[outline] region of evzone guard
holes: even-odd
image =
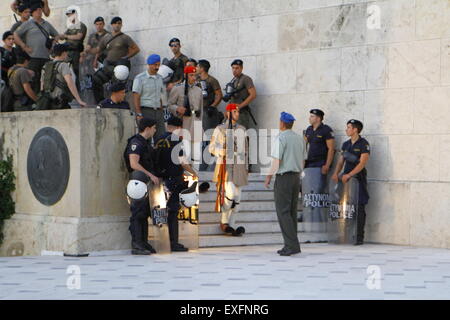
[[[239,209],[242,187],[248,185],[248,145],[246,135],[246,129],[241,125],[237,124],[239,117],[239,110],[236,104],[229,104],[226,108],[226,121],[222,124],[215,128],[209,147],[209,152],[217,158],[217,164],[215,169],[213,181],[217,184],[217,194],[215,211],[221,214],[220,228],[225,233],[234,236],[239,236],[245,233],[245,228],[241,226],[234,228],[237,213]]]

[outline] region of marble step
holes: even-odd
[[[242,226],[246,229],[246,233],[250,234],[261,233],[279,233],[281,232],[279,224],[277,220],[270,220],[266,221],[260,220],[254,221],[248,221],[238,220],[233,227]],[[199,226],[199,234],[202,235],[222,235],[223,233],[220,228],[220,221],[216,222],[212,222],[208,223],[202,222]],[[298,232],[312,232],[327,233],[327,224],[311,223],[298,223]]]
[[[273,201],[242,201],[239,206],[239,211],[268,211],[270,210],[275,211],[275,202]],[[204,203],[200,203],[199,210],[201,213],[206,212],[214,212],[215,206],[215,202],[202,202]],[[301,202],[299,202],[298,205],[298,209],[301,210],[302,206]]]
[[[265,176],[260,174],[261,173],[250,173],[248,179],[250,181],[261,181],[261,182],[265,181]],[[199,175],[200,180],[203,181],[212,181],[213,177],[213,172],[200,172]]]
[[[240,237],[235,237],[223,235],[216,235],[200,236],[199,241],[200,248],[213,247],[242,246],[261,245],[266,245],[283,244],[283,239],[281,233],[259,233],[257,234],[245,234]],[[328,242],[328,237],[326,233],[309,233],[299,232],[298,236],[301,243],[312,242],[312,243],[319,242]]]
[[[236,222],[235,227],[239,226],[243,226],[246,230],[246,234],[265,233],[279,233],[281,232],[279,224],[275,221],[262,222],[258,222],[252,221],[254,222]],[[200,236],[207,235],[221,235],[224,233],[220,229],[220,225],[217,223],[201,223],[199,226],[199,232]]]
[[[253,191],[271,191],[273,194],[273,184],[272,182],[272,186],[270,189],[266,189],[263,181],[249,181],[248,185],[243,187],[242,188],[243,193],[245,190],[246,192]],[[217,192],[217,187],[215,183],[211,183],[210,181],[210,186],[209,191]]]
[[[243,211],[238,213],[237,222],[277,222],[277,215],[275,211],[265,211],[253,212],[249,211],[247,212]],[[199,216],[200,224],[209,223],[220,223],[221,214],[213,212],[205,213],[201,211]]]
[[[249,191],[243,190],[241,196],[242,201],[259,201],[264,200],[269,201],[274,201],[274,194],[272,190],[264,191]],[[206,202],[214,202],[216,201],[217,193],[212,191],[205,193],[199,195],[200,201],[201,203]]]

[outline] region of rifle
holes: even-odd
[[[217,194],[215,207],[215,211],[219,213],[221,213],[221,209],[224,203],[225,197],[225,196],[226,162],[227,152],[226,154],[227,147],[226,149],[227,143],[227,132],[225,132],[225,137],[223,146],[223,150],[225,150],[225,154],[223,157],[223,161],[219,164],[218,179],[216,186],[217,186]],[[232,116],[230,111],[229,113],[229,122],[228,129],[232,131]]]
[[[184,99],[184,108],[186,108],[186,111],[184,115],[185,116],[189,117],[192,116],[192,112],[189,99],[189,94],[188,96],[189,91],[189,87],[187,79],[185,81]]]

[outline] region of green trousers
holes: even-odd
[[[284,241],[285,248],[295,251],[300,250],[300,245],[297,234],[298,230],[298,223],[297,219],[298,209],[297,210],[300,190],[300,178],[299,173],[287,173],[285,174],[276,176],[274,188],[276,212],[282,233]]]

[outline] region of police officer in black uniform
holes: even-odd
[[[323,124],[324,112],[318,109],[314,109],[310,111],[310,116],[309,121],[311,125],[307,129],[305,132],[305,140],[308,144],[309,147],[308,154],[305,164],[305,168],[322,168],[322,174],[326,176],[331,166],[333,161],[335,150],[335,141],[332,128],[327,125]]]
[[[367,173],[366,166],[370,156],[370,146],[368,141],[360,136],[360,134],[363,128],[363,123],[360,121],[352,119],[347,124],[346,135],[351,138],[342,144],[342,153],[337,164],[336,169],[332,177],[332,178],[336,183],[340,178],[344,184],[346,183],[353,177],[357,179],[359,183],[358,207],[357,222],[357,237],[355,245],[362,245],[364,241],[364,230],[366,217],[365,206],[367,205],[369,198],[367,187]],[[343,175],[338,175],[344,168]]]
[[[130,173],[134,170],[144,172],[154,184],[159,184],[159,178],[154,174],[155,166],[152,159],[152,151],[149,141],[156,132],[156,122],[148,118],[144,118],[138,121],[138,125],[139,133],[129,139],[124,154],[125,161],[127,168]],[[150,215],[150,205],[147,197],[142,201],[132,201],[130,206],[131,212],[130,225],[129,229],[132,237],[132,254],[139,255],[149,255],[156,252],[148,242],[148,218]]]
[[[172,116],[167,123],[167,132],[160,137],[155,146],[157,155],[158,169],[157,175],[164,179],[164,183],[170,194],[167,204],[168,212],[168,224],[171,247],[171,251],[185,252],[189,249],[179,243],[178,214],[181,207],[179,198],[180,192],[188,188],[188,182],[184,181],[184,170],[188,171],[195,179],[198,175],[194,169],[184,159],[184,153],[182,145],[182,138],[180,135],[183,124],[182,119]]]
[[[112,93],[110,98],[106,99],[99,103],[98,108],[105,108],[124,109],[129,110],[130,108],[129,103],[125,100],[126,94],[126,84],[122,82],[116,82],[110,86],[110,89]]]

